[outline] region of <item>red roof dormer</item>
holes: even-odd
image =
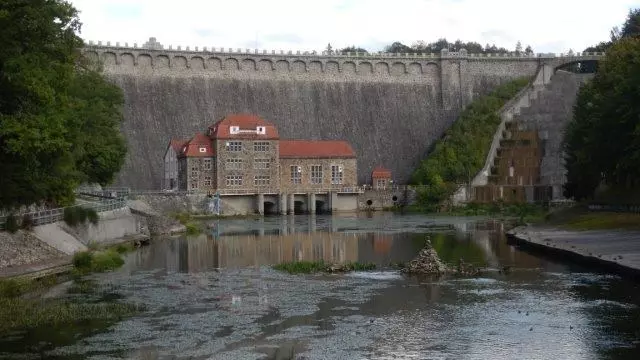
[[[268,140],[275,140],[279,139],[279,135],[277,129],[272,123],[268,122],[256,115],[248,114],[233,114],[227,116],[209,127],[208,134],[211,139],[242,139],[257,140],[261,139]]]

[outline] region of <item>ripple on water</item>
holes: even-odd
[[[378,280],[400,280],[404,278],[399,272],[395,271],[380,271],[382,272],[374,271],[365,271],[363,272],[352,272],[345,275],[348,277],[361,278],[365,279]]]

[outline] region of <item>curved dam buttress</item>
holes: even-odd
[[[540,58],[492,58],[468,56],[464,53],[444,53],[440,56],[419,56],[367,57],[247,54],[194,52],[117,48],[93,46],[83,49],[87,57],[104,63],[104,71],[108,78],[124,90],[125,99],[123,131],[128,143],[128,155],[124,166],[117,178],[116,184],[141,189],[159,189],[163,173],[163,156],[170,138],[187,138],[228,114],[242,112],[254,113],[276,124],[282,139],[344,139],[351,143],[358,157],[358,182],[368,184],[373,167],[380,165],[391,169],[396,183],[405,183],[434,140],[440,137],[457,117],[463,107],[475,97],[491,91],[496,85],[521,76],[534,76],[539,65]]]

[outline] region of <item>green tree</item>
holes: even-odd
[[[357,47],[353,45],[353,46],[342,48],[344,49],[339,50],[339,53],[343,54],[351,52],[352,53],[357,53],[355,52],[362,53],[367,53],[369,52],[365,49],[361,47]]]
[[[603,41],[596,45],[588,47],[583,51],[588,52],[605,52],[617,41],[623,38],[630,37],[640,36],[640,8],[636,9],[631,9],[628,14],[627,18],[621,29],[616,26],[610,32],[610,41]]]
[[[620,39],[611,46],[592,81],[581,88],[574,110],[574,116],[567,129],[565,136],[566,165],[568,173],[565,188],[565,196],[580,199],[590,198],[599,184],[604,183],[617,189],[632,189],[640,186],[640,168],[638,164],[640,160],[640,93],[637,88],[640,81],[640,37],[628,36]]]
[[[9,208],[41,202],[58,205],[70,204],[74,199],[74,190],[80,182],[88,180],[105,180],[110,177],[99,166],[87,166],[97,155],[97,151],[110,151],[115,149],[116,154],[103,155],[99,163],[108,163],[111,171],[117,167],[116,157],[121,156],[120,147],[117,143],[118,129],[105,131],[107,114],[103,108],[110,104],[112,115],[119,111],[122,101],[116,95],[98,93],[110,86],[94,71],[82,66],[79,49],[84,45],[77,35],[81,26],[76,10],[68,2],[60,0],[5,0],[0,3],[0,64],[0,175],[0,207]],[[104,140],[112,146],[95,146]],[[111,119],[119,124],[119,117]],[[90,124],[96,119],[97,125]]]

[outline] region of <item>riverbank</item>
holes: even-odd
[[[508,241],[524,249],[542,253],[548,256],[559,258],[563,260],[569,259],[574,262],[612,272],[622,276],[629,277],[640,281],[640,230],[624,229],[610,230],[572,230],[558,226],[542,225],[517,227],[507,232]]]

